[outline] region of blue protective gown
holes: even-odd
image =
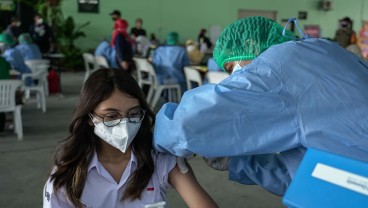
[[[14,69],[20,72],[22,74],[17,78],[21,79],[21,75],[27,73],[31,73],[31,71],[25,63],[22,55],[15,46],[10,48],[6,49],[3,55],[7,62],[9,62],[13,69]],[[28,79],[26,79],[26,83],[24,83],[28,86],[32,85],[32,79],[30,78]]]
[[[104,40],[99,44],[95,50],[95,55],[97,56],[101,56],[105,57],[108,62],[109,66],[115,68],[119,67],[118,66],[116,62],[115,55],[116,57],[116,52],[115,48],[111,47],[110,43]]]
[[[187,54],[186,49],[180,46],[172,45],[166,46],[161,46],[156,49],[154,53],[152,62],[157,74],[158,81],[163,84],[170,80],[174,83],[180,84],[182,92],[186,91],[187,87],[186,86],[186,81],[184,73],[184,67],[189,65],[189,58]]]
[[[157,116],[154,134],[154,146],[157,150],[174,154],[183,157],[196,153],[208,157],[230,156],[229,173],[230,179],[246,184],[259,184],[269,191],[279,195],[283,195],[304,155],[306,148],[312,147],[368,162],[368,67],[367,63],[335,43],[325,40],[312,38],[299,41],[292,41],[270,47],[250,64],[239,70],[217,85],[209,84],[196,88],[185,93],[179,105],[172,103],[165,104],[159,112]]]
[[[18,50],[22,55],[25,61],[29,60],[42,59],[42,55],[40,50],[38,46],[36,44],[30,43],[32,44],[20,44],[15,47],[18,49]]]

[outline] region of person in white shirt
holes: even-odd
[[[188,164],[189,171],[183,174],[178,167],[174,156],[156,152],[152,146],[152,132],[155,116],[148,106],[143,93],[134,79],[126,71],[113,69],[100,69],[93,73],[85,83],[81,91],[80,99],[75,109],[72,121],[69,127],[69,135],[62,143],[55,155],[55,164],[45,185],[43,192],[43,207],[126,207],[133,208],[161,202],[166,200],[166,190],[170,187],[174,187],[189,207],[217,207],[216,203],[204,190],[197,181]]]

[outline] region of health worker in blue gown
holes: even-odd
[[[96,48],[95,51],[95,56],[101,56],[105,57],[108,62],[109,66],[113,68],[118,68],[118,64],[117,66],[115,55],[116,57],[116,52],[115,48],[111,46],[110,41],[111,41],[111,37],[109,37],[107,38],[102,40]]]
[[[276,195],[283,195],[294,176],[307,148],[312,147],[366,162],[368,161],[368,66],[366,62],[333,42],[322,39],[304,37],[297,39],[287,30],[283,32],[283,27],[271,20],[263,17],[250,17],[236,21],[224,30],[217,41],[213,56],[219,67],[232,74],[219,84],[207,84],[186,92],[179,104],[169,103],[163,106],[157,116],[154,135],[154,145],[157,150],[174,154],[181,157],[186,157],[194,153],[200,154],[207,158],[226,157],[220,160],[220,168],[228,169],[230,179],[243,184],[257,184]]]
[[[22,55],[25,61],[29,60],[33,60],[42,59],[42,55],[38,45],[34,44],[32,40],[32,39],[28,33],[24,33],[19,36],[19,43],[16,47],[18,50]]]
[[[180,84],[182,92],[186,91],[187,87],[186,85],[186,81],[184,73],[184,67],[189,65],[189,58],[185,48],[181,46],[177,45],[178,44],[179,36],[177,32],[172,32],[167,35],[166,42],[167,44],[163,46],[159,46],[155,51],[153,56],[152,63],[155,69],[157,75],[158,81],[162,84],[167,84],[171,83]]]
[[[11,66],[14,69],[21,73],[20,74],[18,78],[21,79],[22,74],[31,73],[31,71],[25,63],[24,61],[25,61],[22,55],[16,47],[16,42],[13,38],[13,37],[6,33],[2,33],[1,35],[0,33],[0,50],[2,53],[2,55],[5,59]],[[32,79],[30,78],[26,80],[26,85],[31,85],[32,83]]]

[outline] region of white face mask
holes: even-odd
[[[15,26],[20,27],[21,26],[21,22],[16,22]]]
[[[43,23],[43,19],[41,18],[40,18],[36,20],[36,24],[42,24]]]
[[[238,62],[234,67],[231,74],[234,74],[235,71],[242,69],[242,68]]]
[[[190,52],[195,51],[196,47],[195,45],[188,45],[187,47],[187,51]]]
[[[90,116],[95,127],[94,129],[94,133],[103,140],[114,147],[125,153],[125,152],[135,137],[138,132],[141,125],[141,122],[137,123],[130,123],[127,118],[123,118],[119,124],[115,126],[111,127],[109,127],[105,126],[103,122],[97,120],[90,115]]]

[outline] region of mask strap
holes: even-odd
[[[299,25],[296,18],[290,18],[286,24],[283,30],[282,35],[285,37],[287,37],[295,39],[299,40],[297,39],[299,38],[294,38],[296,37],[286,35],[286,29],[289,24],[289,23],[294,22],[294,23],[297,28],[299,32],[302,37],[301,39],[305,39],[310,37],[308,36],[310,35],[304,34]]]

